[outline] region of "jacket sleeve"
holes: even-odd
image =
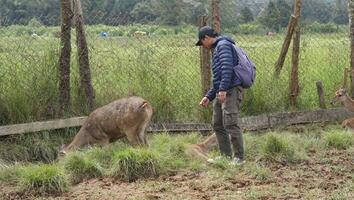
[[[233,73],[233,64],[234,66],[233,59],[232,45],[222,44],[218,47],[218,52],[220,60],[221,68],[221,80],[220,84],[219,91],[225,91],[230,88],[228,87],[230,86]]]
[[[216,90],[213,88],[211,88],[207,93],[205,96],[210,100],[208,101],[213,101],[215,99],[216,95]]]

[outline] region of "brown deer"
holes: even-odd
[[[341,88],[335,92],[335,95],[331,102],[332,106],[333,105],[337,102],[341,102],[348,111],[350,111],[354,112],[354,102],[349,96],[345,88]]]
[[[152,107],[147,101],[140,97],[133,96],[130,97],[119,99],[95,110],[90,114],[77,134],[69,145],[63,145],[60,150],[59,156],[63,156],[69,152],[83,146],[97,144],[102,146],[115,141],[126,136],[131,145],[147,145],[146,134],[147,127],[151,119],[153,111]]]
[[[354,132],[354,118],[351,118],[344,120],[341,125],[343,126],[341,127],[348,131],[353,132]]]
[[[208,154],[210,150],[217,146],[217,141],[215,133],[214,133],[202,142],[201,143],[189,145],[186,149],[186,153],[187,155],[197,159],[200,159],[206,161],[208,160]]]
[[[354,102],[349,96],[345,88],[341,88],[335,92],[335,95],[331,102],[332,106],[333,105],[337,102],[341,102],[348,111],[350,111],[354,112]],[[354,118],[350,118],[345,120],[342,122],[342,127],[350,131],[354,131]]]

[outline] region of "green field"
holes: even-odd
[[[108,29],[110,36],[106,38],[99,38],[99,32],[108,28],[104,26],[93,26],[87,28],[92,75],[96,98],[96,107],[103,105],[115,99],[129,95],[139,95],[150,101],[155,109],[154,122],[195,122],[209,120],[202,117],[203,113],[198,106],[201,95],[199,55],[199,49],[194,46],[196,35],[192,32],[197,29],[189,26],[174,28],[151,26],[149,30],[152,34],[138,38],[131,37],[131,33],[144,27],[120,27]],[[58,106],[58,75],[57,70],[59,54],[60,41],[56,34],[59,28],[41,28],[33,29],[26,27],[0,28],[0,124],[16,123],[55,118]],[[310,109],[319,107],[315,83],[320,80],[323,84],[327,103],[336,89],[340,87],[342,80],[343,69],[349,66],[349,40],[344,32],[334,34],[310,34],[302,35],[301,40],[300,69],[299,68],[300,93],[297,109]],[[257,75],[256,82],[252,89],[246,91],[241,115],[252,115],[271,112],[289,110],[289,83],[291,59],[287,58],[279,80],[273,78],[274,65],[277,59],[282,44],[283,34],[278,34],[272,37],[260,35],[245,35],[237,34],[232,36],[240,46],[246,50],[257,65]],[[73,48],[71,83],[72,105],[71,112],[66,116],[76,116],[88,114],[83,107],[83,102],[78,90],[79,80],[75,41],[73,38],[72,43]],[[30,37],[33,32],[38,33],[39,37]]]

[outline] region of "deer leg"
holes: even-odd
[[[103,138],[99,140],[98,139],[97,144],[101,146],[105,146],[109,144],[110,142],[108,138]]]
[[[195,158],[199,159],[204,160],[206,161],[208,158],[207,154],[203,151],[201,149],[199,145],[190,145],[187,149],[187,154]]]
[[[138,131],[138,137],[140,141],[140,143],[145,144],[143,145],[148,145],[147,142],[146,137],[147,131],[148,121],[144,122],[141,126]]]
[[[136,129],[130,129],[126,131],[125,132],[128,140],[132,146],[137,146],[142,144],[141,142],[138,134],[139,134]]]

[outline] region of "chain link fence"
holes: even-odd
[[[299,91],[295,108],[290,105],[290,88],[292,65],[293,41],[290,46],[282,69],[279,78],[274,78],[275,65],[279,57],[286,33],[290,17],[294,12],[294,5],[296,1],[271,1],[267,4],[263,4],[259,1],[220,1],[221,26],[223,33],[235,39],[238,45],[245,49],[257,65],[257,75],[256,82],[252,89],[246,92],[243,107],[243,113],[252,114],[289,110],[312,109],[319,107],[319,98],[316,87],[316,82],[321,80],[325,93],[325,102],[329,108],[329,103],[334,94],[335,90],[342,86],[344,68],[349,66],[350,45],[348,24],[347,1],[302,1],[300,24],[300,49],[298,71],[298,77]]]
[[[198,22],[201,15],[208,15],[208,24],[212,25],[212,5],[210,0],[201,1],[188,0],[180,1],[171,6],[167,1],[160,1],[160,10],[166,10],[162,14],[149,9],[148,2],[141,3],[128,13],[105,13],[101,10],[116,9],[117,6],[130,6],[138,1],[106,1],[100,1],[102,9],[89,12],[90,2],[82,0],[86,37],[88,43],[91,74],[95,97],[95,109],[116,99],[132,95],[141,96],[150,101],[154,108],[154,122],[210,122],[211,113],[200,108],[198,104],[202,96],[200,57],[200,49],[194,46],[197,39]],[[20,17],[10,22],[7,17],[1,19],[0,38],[0,125],[52,119],[58,117],[59,101],[59,76],[58,72],[60,51],[60,5],[53,3],[53,8],[46,8],[56,10],[54,15],[40,15],[28,21]],[[274,78],[274,66],[279,56],[290,15],[293,13],[293,1],[269,1],[253,1],[232,0],[228,1],[216,1],[220,9],[222,34],[229,35],[246,51],[257,66],[257,77],[255,85],[245,92],[241,115],[253,115],[278,111],[289,110],[289,86],[290,82],[292,45],[290,47],[283,68],[278,79]],[[327,101],[341,84],[343,69],[349,66],[349,43],[347,21],[340,23],[333,23],[339,8],[335,1],[327,5],[331,16],[329,21],[317,21],[316,16],[306,16],[318,8],[317,1],[313,0],[309,7],[304,1],[301,23],[301,39],[299,69],[299,80],[300,90],[295,109],[309,109],[318,107],[318,99],[315,82],[322,81]],[[89,114],[80,84],[80,78],[75,31],[72,30],[71,37],[70,110],[64,117],[80,116]],[[172,14],[178,8],[182,14],[176,15]],[[269,12],[276,7],[278,14]],[[133,22],[139,16],[139,24]],[[183,23],[177,23],[183,17]]]

